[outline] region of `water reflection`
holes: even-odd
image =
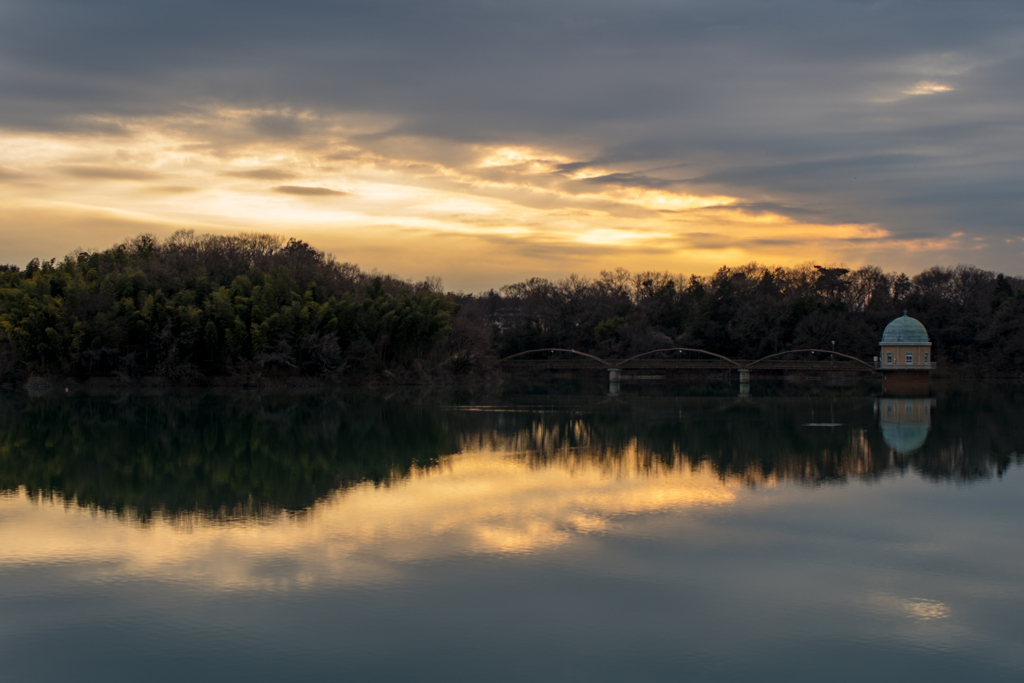
[[[366,481],[382,486],[407,476],[415,467],[430,467],[455,450],[455,440],[433,413],[371,395],[352,397],[319,394],[262,396],[242,393],[173,392],[31,398],[9,394],[0,398],[0,492],[23,488],[32,497],[57,496],[68,501],[145,520],[157,511],[170,515],[198,512],[215,519],[249,518],[305,509],[334,492]]]
[[[451,456],[440,467],[416,470],[383,492],[368,482],[334,494],[303,515],[278,514],[251,521],[212,522],[207,518],[155,515],[144,525],[126,524],[115,515],[93,515],[80,508],[68,509],[50,502],[32,504],[24,491],[0,500],[0,528],[11,542],[0,549],[0,566],[79,562],[94,581],[125,575],[154,577],[221,588],[282,588],[330,583],[380,584],[401,578],[401,567],[417,562],[469,555],[510,555],[554,549],[585,535],[612,532],[624,518],[642,513],[726,505],[735,501],[740,488],[707,470],[693,471],[681,466],[652,477],[616,477],[597,465],[575,468],[535,467],[509,460],[505,453],[485,450]],[[636,453],[622,459],[635,465]]]
[[[936,405],[935,399],[927,398],[882,398],[877,401],[875,407],[879,417],[879,423],[884,441],[896,454],[903,455],[918,451],[925,444],[931,425],[932,408]]]
[[[421,482],[433,472],[447,481],[456,469],[477,461],[476,490],[495,488],[483,476],[517,469],[550,470],[549,476],[599,477],[610,487],[635,478],[664,492],[644,491],[649,500],[674,500],[678,478],[698,473],[728,488],[738,484],[763,486],[786,480],[815,485],[912,473],[934,480],[970,481],[999,475],[1020,459],[1024,439],[1019,392],[964,393],[951,390],[937,399],[783,397],[750,399],[681,397],[628,398],[511,396],[479,402],[399,399],[368,393],[273,395],[189,392],[33,398],[10,394],[0,398],[0,492],[22,491],[29,499],[54,498],[144,521],[156,514],[212,520],[276,519],[281,512],[297,513],[360,486],[394,488],[397,483]],[[637,504],[622,502],[606,508],[628,510]],[[559,517],[552,529],[572,524]]]
[[[1022,459],[1024,392],[949,389],[924,402],[888,402],[868,396],[709,398],[636,395],[628,385],[624,396],[472,395],[427,398],[358,393],[277,395],[188,393],[53,397],[0,396],[0,608],[7,618],[0,649],[8,680],[144,678],[177,682],[203,671],[208,678],[400,680],[428,677],[519,681],[567,676],[596,681],[667,680],[684,672],[702,680],[827,680],[904,680],[908,670],[932,680],[1019,680],[1024,664],[1013,636],[1020,631],[1022,554],[1017,519],[1024,498],[1019,468],[994,482]]]
[[[505,451],[536,466],[601,467],[617,476],[648,476],[681,463],[695,469],[708,466],[721,480],[759,485],[780,481],[796,481],[813,485],[883,477],[913,472],[930,480],[969,481],[1001,476],[1010,465],[1021,460],[1024,429],[1015,416],[1024,406],[1016,396],[962,395],[954,392],[942,399],[798,398],[745,399],[691,398],[636,400],[573,412],[568,404],[549,405],[547,411],[514,410],[500,405],[474,412],[474,428],[462,430],[461,449],[491,448]],[[937,409],[934,433],[927,439]]]

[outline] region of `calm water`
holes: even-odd
[[[623,387],[623,396],[548,386],[493,394],[261,393],[0,394],[0,681],[462,681],[1018,681],[1024,679],[1024,387],[1014,386],[935,387],[929,399],[884,399],[863,390],[755,386],[754,397],[696,396],[691,389]]]

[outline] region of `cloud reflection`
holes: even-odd
[[[58,497],[33,503],[23,490],[0,499],[0,528],[9,542],[0,547],[0,566],[76,562],[98,582],[129,576],[190,583],[221,589],[268,589],[325,583],[376,583],[400,577],[405,564],[470,554],[512,554],[554,549],[584,535],[612,531],[624,516],[732,504],[742,492],[740,483],[723,481],[707,467],[694,470],[685,465],[648,467],[634,449],[624,452],[614,472],[598,461],[537,468],[505,451],[467,451],[446,459],[439,468],[415,470],[408,479],[384,488],[367,483],[334,495],[302,515],[284,515],[243,523],[218,523],[202,517],[182,515],[172,519],[159,515],[146,525],[127,524],[117,517],[64,504]]]

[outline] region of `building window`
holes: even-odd
[[[907,365],[913,364],[913,354],[911,353],[907,353],[905,357],[905,364],[909,364]]]
[[[887,364],[893,364],[893,354],[890,352],[886,354],[886,360]]]
[[[924,351],[923,356],[923,361],[926,365],[929,361],[929,353]]]

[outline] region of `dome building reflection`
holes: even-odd
[[[884,442],[896,453],[902,455],[913,453],[923,446],[927,438],[931,425],[931,415],[936,399],[924,398],[881,398],[876,401],[875,407]]]

